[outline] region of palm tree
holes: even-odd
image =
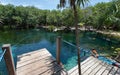
[[[81,75],[81,71],[80,60],[80,52],[79,45],[80,47],[79,43],[79,39],[78,30],[78,24],[77,26],[78,22],[78,17],[77,10],[77,6],[80,6],[82,4],[84,7],[84,4],[88,1],[90,0],[60,0],[59,8],[60,7],[65,7],[66,4],[69,5],[73,11],[74,13],[74,20],[76,32],[75,36],[76,34],[76,45],[77,49],[78,61],[78,69],[79,75]],[[68,1],[68,4],[67,3]]]

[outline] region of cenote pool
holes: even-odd
[[[60,32],[60,33],[47,32],[44,30],[25,30],[21,31],[8,31],[0,32],[0,49],[3,44],[10,43],[12,47],[12,51],[14,59],[15,65],[17,60],[17,55],[18,55],[29,52],[43,48],[46,48],[55,58],[56,56],[56,37],[58,36],[62,36],[62,39],[67,41],[74,45],[75,43],[75,37],[74,33],[64,33]],[[92,32],[80,32],[79,36],[80,38],[80,47],[86,52],[85,56],[89,56],[89,50],[91,50],[93,48],[97,49],[100,54],[109,54],[113,53],[112,48],[115,47],[120,47],[118,44],[112,43],[99,38],[97,38],[93,35],[96,35]],[[73,46],[62,41],[61,56],[61,61],[64,65],[64,67],[66,70],[70,70],[72,68],[77,65],[77,51],[74,46]],[[4,58],[1,63],[0,61],[0,75],[7,75],[6,68],[4,61]],[[81,51],[81,58],[84,57],[84,53],[85,52]],[[1,52],[1,48],[0,50]]]

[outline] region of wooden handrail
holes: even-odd
[[[61,38],[62,37],[58,36],[56,42],[57,40],[57,47],[56,56],[56,60],[59,65],[60,65],[60,56],[61,44]]]
[[[11,49],[10,44],[4,44],[2,47],[3,52],[5,49],[6,51],[4,55],[4,58],[7,68],[9,75],[16,75],[15,70],[14,62],[13,59]]]

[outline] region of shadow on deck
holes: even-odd
[[[45,49],[42,49],[35,51],[20,55],[19,57],[18,55],[17,67],[16,71],[17,75],[67,75],[67,72],[59,65],[57,63],[54,57],[52,57],[52,55]]]
[[[57,63],[55,58],[53,57],[52,56],[48,51],[49,50],[43,49],[39,49],[41,50],[38,50],[31,52],[23,54],[19,56],[18,55],[17,67],[16,71],[17,75],[79,75],[78,72],[78,66],[76,66],[67,72],[59,65]],[[81,69],[82,75],[120,75],[120,68],[116,67],[117,66],[110,65],[106,63],[99,60],[98,59],[91,56],[89,57],[84,61],[81,64]]]
[[[82,75],[120,75],[120,68],[116,67],[117,66],[110,65],[106,63],[99,60],[98,59],[91,56],[90,57],[86,59],[86,60],[81,63],[81,69]],[[67,72],[69,73],[67,74],[72,75],[78,75],[78,66],[76,66]]]

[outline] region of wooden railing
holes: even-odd
[[[9,75],[16,75],[14,63],[11,50],[10,44],[4,44],[2,47],[3,52],[5,52],[4,57],[3,55],[7,68],[8,72]],[[5,51],[5,50],[6,50],[7,51]]]
[[[57,43],[56,50],[56,60],[59,65],[61,65],[60,57],[61,51],[61,42],[63,42],[69,45],[70,46],[71,46],[76,49],[77,48],[76,45],[73,44],[65,40],[63,40],[59,35],[56,40],[56,45]],[[87,54],[90,52],[85,50],[85,49],[79,47],[83,54],[82,58],[83,57],[88,55]]]
[[[61,38],[62,37],[58,36],[56,42],[57,42],[57,46],[56,49],[57,47],[56,54],[56,60],[59,65],[60,65],[60,55],[61,51],[60,53],[61,49]]]

